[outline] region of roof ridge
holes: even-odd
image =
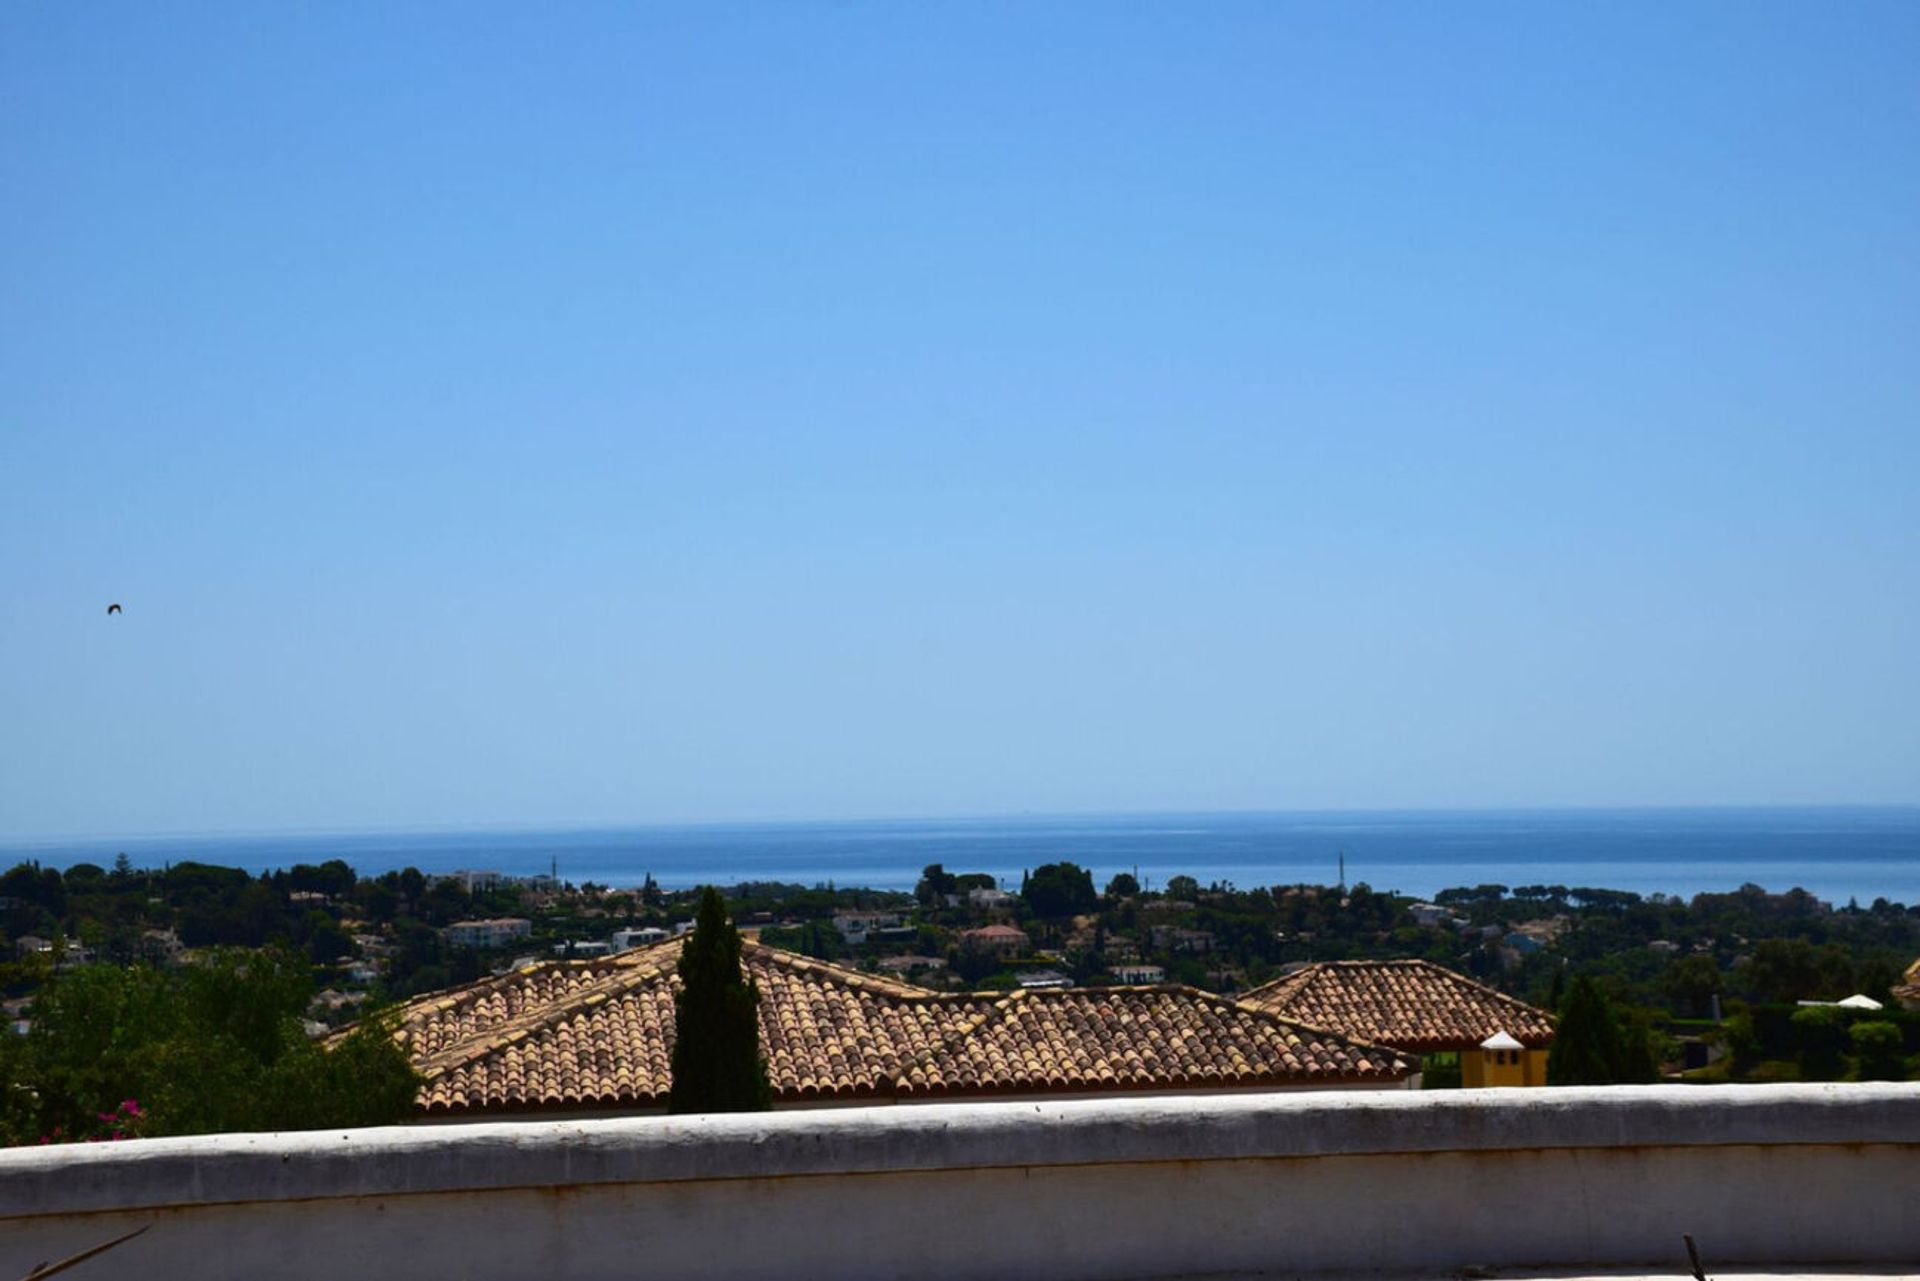
[[[1455,980],[1469,985],[1507,1005],[1519,1008],[1530,1014],[1543,1017],[1552,1025],[1555,1017],[1552,1012],[1534,1007],[1517,997],[1501,991],[1460,972],[1434,962],[1421,962],[1443,972]]]
[[[1234,1011],[1265,1019],[1292,1029],[1366,1051],[1385,1055],[1389,1062],[1405,1059],[1404,1053],[1389,1046],[1367,1041],[1355,1036],[1310,1024],[1289,1015],[1248,1004],[1239,998],[1211,992],[1186,984],[1173,984],[1135,990],[1164,991],[1173,990],[1198,998],[1205,1002],[1229,1007]]]
[[[1243,1003],[1263,994],[1278,989],[1287,984],[1298,984],[1329,962],[1310,962],[1294,972],[1280,975],[1241,994],[1238,999]]]
[[[1015,1001],[1029,995],[1025,989],[1008,992],[984,991],[960,993],[929,993],[938,996],[950,996],[979,1003],[981,1008],[956,1022],[947,1036],[930,1040],[926,1047],[901,1062],[898,1079],[906,1077],[914,1067],[934,1068],[937,1059],[950,1053],[954,1047],[965,1044],[990,1023],[1002,1019],[1011,1012]]]
[[[611,996],[664,978],[671,983],[671,972],[662,966],[643,968],[631,963],[614,968],[611,972],[553,1002],[542,1004],[415,1061],[418,1071],[428,1080],[525,1038],[533,1032],[562,1023],[587,1007],[601,1004]]]
[[[1446,965],[1426,958],[1394,958],[1375,960],[1360,958],[1315,963],[1302,973],[1318,973],[1326,968],[1337,967],[1355,969],[1393,966],[1426,970],[1467,985],[1505,1004],[1533,1013],[1536,1009],[1525,1002]],[[1544,1011],[1537,1011],[1550,1019],[1551,1015]]]
[[[870,974],[836,963],[771,945],[742,939],[743,962],[749,954],[791,970],[816,972],[829,979],[849,987],[871,989],[903,999],[915,999],[953,995],[886,976]]]

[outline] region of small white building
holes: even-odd
[[[1877,1011],[1885,1008],[1884,1004],[1863,994],[1855,994],[1837,1001],[1801,1000],[1795,1003],[1801,1007],[1834,1007],[1870,1011]]]
[[[443,935],[454,946],[481,948],[492,948],[504,946],[513,940],[526,937],[531,933],[532,921],[526,918],[495,918],[457,922],[444,928]]]
[[[837,912],[832,919],[833,925],[847,943],[857,945],[876,937],[912,933],[912,927],[906,926],[898,912],[855,912]]]
[[[612,950],[616,952],[623,952],[635,947],[649,945],[667,940],[671,935],[668,930],[655,926],[625,928],[614,931],[611,936]]]
[[[1056,971],[1045,970],[1022,973],[1017,976],[1017,981],[1022,990],[1064,990],[1073,988],[1074,984],[1071,978]]]
[[[943,971],[948,965],[944,958],[920,955],[908,955],[884,958],[876,962],[876,968],[887,973],[904,974],[917,970],[932,972]]]
[[[1151,964],[1122,964],[1109,966],[1109,971],[1118,983],[1130,985],[1148,985],[1159,984],[1165,981],[1165,971],[1163,966]]]

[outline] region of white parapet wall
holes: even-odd
[[[1137,1278],[1371,1270],[1444,1276],[1463,1268],[1647,1268],[1683,1276],[1682,1233],[1696,1237],[1710,1267],[1900,1264],[1920,1257],[1920,1085],[1809,1085],[1247,1095],[1043,1103],[990,1103],[725,1116],[479,1124],[152,1140],[0,1151],[0,1277],[20,1275],[146,1224],[144,1235],[63,1275],[74,1278],[344,1278],[408,1276],[555,1281],[571,1278]]]

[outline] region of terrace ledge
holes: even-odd
[[[430,1125],[264,1134],[234,1134],[0,1150],[0,1220],[175,1207],[540,1188],[865,1174],[1408,1154],[1544,1152],[1575,1149],[1920,1145],[1920,1084],[1809,1084],[1801,1085],[1595,1087],[1414,1093],[1343,1092],[949,1104],[748,1114]]]

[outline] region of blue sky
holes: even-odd
[[[38,5],[0,14],[0,835],[1160,809],[1920,801],[1920,9],[1910,5],[568,5]]]

